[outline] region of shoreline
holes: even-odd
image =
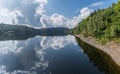
[[[108,43],[104,45],[103,45],[96,43],[96,41],[91,37],[86,38],[82,37],[78,36],[80,35],[76,35],[74,36],[79,38],[84,42],[102,51],[109,55],[116,64],[120,67],[120,47],[118,43],[118,45],[112,42]],[[114,48],[114,49],[113,50],[113,48]]]

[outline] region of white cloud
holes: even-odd
[[[42,16],[40,20],[42,24],[42,27],[66,27],[66,21],[67,21],[69,20],[65,17],[59,14],[55,14],[57,13],[54,14],[50,16],[45,16],[47,15]]]
[[[36,8],[36,13],[42,15],[44,14],[45,10],[44,11],[44,7],[47,3],[47,0],[35,0],[35,2],[39,2],[40,4],[40,6]]]
[[[42,9],[44,8],[38,7],[36,10],[36,14],[38,14],[43,15],[45,12],[46,11]]]
[[[65,23],[68,19],[65,17],[61,15],[57,14],[53,14],[50,18],[53,22],[52,24],[55,26],[60,26],[60,25],[64,26]]]
[[[44,6],[48,3],[47,0],[30,0],[32,1],[26,0],[20,0],[22,1],[16,0],[12,0],[10,5],[12,6],[10,7],[11,6],[5,8],[9,8],[7,9],[5,9],[1,11],[1,15],[6,15],[4,16],[12,15],[8,17],[10,18],[9,20],[11,21],[13,18],[12,19],[10,17],[14,15],[14,19],[16,18],[16,21],[20,24],[27,24],[38,27],[66,27],[71,28],[75,27],[78,23],[82,21],[82,19],[83,19],[89,16],[92,11],[92,10],[87,7],[84,8],[80,10],[80,14],[79,15],[74,17],[71,19],[68,18],[62,15],[55,13],[50,16],[45,15],[44,11],[45,12]],[[12,10],[12,14],[9,14],[10,11],[7,10],[10,9],[8,10]],[[4,1],[2,2],[4,2],[8,1],[6,0]],[[92,5],[96,5],[98,4],[94,4]],[[39,6],[38,4],[39,2]],[[13,5],[11,5],[12,3]],[[17,4],[19,5],[16,5]],[[15,12],[16,11],[18,12]]]
[[[16,14],[14,13],[18,11],[10,11],[6,8],[4,8],[0,7],[0,23],[7,23],[5,24],[11,23],[12,18],[13,19],[17,19],[16,18]],[[16,20],[16,21],[17,21],[18,20]]]
[[[84,19],[88,17],[93,10],[87,7],[83,7],[85,8],[81,9],[79,15],[74,17],[71,19],[68,18],[62,15],[55,13],[50,16],[45,16],[47,15],[42,16],[40,20],[42,24],[42,27],[62,27],[75,28],[73,27],[77,26],[78,23],[82,21],[82,19]]]
[[[35,2],[40,2],[38,3],[46,4],[47,2],[47,0],[35,0]]]
[[[45,7],[43,6],[49,2],[46,0],[35,0],[35,2],[39,2],[42,8]]]
[[[6,0],[2,0],[4,1],[0,0],[0,6],[1,8],[5,8],[5,9],[1,11],[1,13],[0,17],[4,19],[0,20],[0,22],[7,23],[4,21],[8,21],[10,23],[11,20],[12,22],[13,18],[10,17],[13,17],[13,16],[7,16],[10,14],[7,14],[12,12],[19,11],[13,14],[17,16],[14,16],[15,17],[14,18],[17,22],[19,24],[28,24],[32,26],[38,26],[36,27],[40,26],[39,27],[41,26],[40,19],[40,17],[44,14],[45,10],[44,9],[45,4],[47,4],[47,0],[10,0],[12,1]],[[18,14],[21,13],[21,15]],[[8,17],[3,17],[6,16]]]
[[[88,17],[92,11],[93,10],[87,7],[84,8],[80,10],[82,11],[80,11],[82,19],[84,19]]]
[[[98,3],[93,3],[93,4],[89,6],[91,7],[95,7],[103,5],[105,2],[96,2]]]
[[[5,16],[9,16],[9,12],[8,9],[2,8],[4,9],[0,9],[0,15]]]
[[[73,28],[78,25],[78,23],[82,21],[84,19],[88,17],[93,10],[87,7],[84,7],[84,8],[80,10],[80,12],[78,16],[75,16],[71,19],[70,19],[66,22],[67,24],[66,23],[67,27],[72,28]]]

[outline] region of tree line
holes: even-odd
[[[98,42],[105,43],[109,41],[113,40],[117,42],[120,42],[120,37],[119,39],[120,35],[120,0],[117,1],[119,2],[115,3],[114,3],[109,7],[105,9],[98,9],[98,10],[93,12],[92,14],[91,12],[91,15],[85,19],[81,20],[83,21],[79,23],[78,26],[77,26],[73,29],[73,33],[76,34],[78,34],[85,37],[91,36],[95,38]]]

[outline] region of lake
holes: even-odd
[[[76,38],[71,35],[66,35],[68,36],[36,36],[32,38],[29,38],[21,40],[8,40],[0,41],[0,74],[104,74],[104,72],[102,72],[98,69],[99,68],[92,63],[86,53],[84,53],[80,46],[77,43],[75,39]]]
[[[6,25],[1,29],[6,29],[0,35],[0,74],[104,74],[105,71],[107,71],[106,68],[104,70],[104,66],[106,66],[106,61],[109,61],[107,60],[106,59],[105,64],[103,64],[105,59],[99,56],[96,56],[96,52],[93,50],[90,49],[93,47],[88,47],[84,49],[82,49],[81,46],[81,44],[83,48],[89,45],[85,44],[84,44],[78,39],[80,38],[76,38],[73,36],[68,28],[58,27],[60,28],[51,28],[35,29],[26,27],[24,30],[23,27],[19,26],[9,26],[11,27],[9,31],[8,25]],[[18,29],[15,29],[13,28],[18,27]],[[87,49],[89,50],[85,50],[85,49]],[[108,67],[107,68],[110,70]],[[97,66],[96,64],[97,62]]]

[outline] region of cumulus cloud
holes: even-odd
[[[14,18],[17,22],[16,25],[17,23],[20,24],[28,24],[32,26],[39,26],[40,27],[41,26],[40,19],[40,18],[43,14],[45,12],[44,7],[44,6],[47,2],[47,0],[12,0],[10,1],[6,0],[2,0],[4,1],[0,1],[0,7],[3,8],[3,7],[7,9],[8,10],[10,11],[3,10],[5,11],[0,11],[2,14],[0,15],[8,15],[10,12],[19,11],[14,13],[16,16],[15,15],[16,19]],[[7,13],[2,13],[4,12],[9,12]],[[10,22],[10,19],[9,20]]]
[[[89,16],[92,11],[92,9],[90,9],[87,7],[84,8],[80,11],[82,19],[84,19]]]
[[[75,28],[73,27],[78,26],[76,25],[84,19],[88,17],[93,10],[87,7],[84,7],[84,8],[80,10],[80,12],[78,16],[75,16],[71,19],[70,19],[62,15],[54,13],[53,15],[49,16],[47,16],[45,15],[41,17],[40,22],[42,23],[42,27],[62,27]]]
[[[5,16],[9,16],[9,12],[8,9],[3,8],[3,10],[1,7],[0,11],[0,15]]]
[[[36,12],[36,13],[42,15],[43,15],[45,11],[44,8],[45,4],[47,4],[47,0],[35,0],[35,2],[39,2],[40,4],[39,8],[38,6]]]
[[[0,7],[0,23],[7,23],[5,24],[11,23],[11,19],[15,19],[16,17],[15,12],[18,12],[16,11],[10,11],[6,8]],[[17,21],[17,20],[16,19],[16,21]]]
[[[69,20],[65,17],[59,14],[55,14],[57,13],[54,14],[50,16],[45,16],[47,15],[42,16],[40,20],[44,28],[45,27],[66,27],[66,21],[67,21]]]
[[[61,15],[57,14],[53,14],[50,18],[52,22],[53,20],[52,24],[55,26],[59,26],[60,25],[64,26],[65,21],[67,21],[67,18]]]
[[[67,27],[72,28],[76,26],[80,21],[90,15],[90,14],[92,10],[87,7],[84,8],[80,10],[80,14],[79,15],[74,17],[71,19],[65,17],[65,16],[55,13],[50,16],[48,16],[44,14],[45,10],[44,7],[46,3],[47,5],[47,0],[30,0],[32,1],[26,0],[12,0],[9,6],[7,6],[5,7],[13,11],[18,11],[14,13],[17,15],[14,17],[18,18],[15,20],[20,24],[27,24],[37,27]],[[9,12],[10,11],[4,10],[4,12],[6,11],[6,14],[4,14],[5,16],[7,13],[7,16]],[[4,0],[3,3],[7,2],[7,0]],[[3,11],[1,12],[3,13]]]
[[[74,16],[73,18],[68,20],[66,25],[70,28],[73,28],[78,25],[78,23],[82,21],[84,19],[88,17],[93,10],[87,7],[84,7],[84,8],[80,10],[80,12],[78,16]]]
[[[45,10],[44,8],[47,3],[48,3],[47,0],[11,0],[9,4],[8,5],[4,4],[8,2],[8,0],[3,0],[5,1],[0,1],[0,3],[3,5],[0,5],[1,7],[5,7],[7,9],[5,9],[1,11],[0,10],[1,14],[1,15],[5,14],[3,15],[8,16],[10,11],[12,11],[12,15],[14,15],[14,20],[16,16],[16,20],[18,24],[28,24],[32,26],[39,27],[65,27],[72,28],[76,26],[80,21],[90,15],[90,14],[92,10],[90,8],[86,7],[80,10],[80,14],[79,15],[74,17],[71,19],[68,18],[62,15],[55,13],[50,16],[45,15]],[[91,5],[93,6],[101,4],[99,3],[100,4],[97,3],[95,4]],[[12,17],[11,21],[13,19]],[[18,12],[15,12],[16,11]],[[6,13],[3,13],[4,12]]]

